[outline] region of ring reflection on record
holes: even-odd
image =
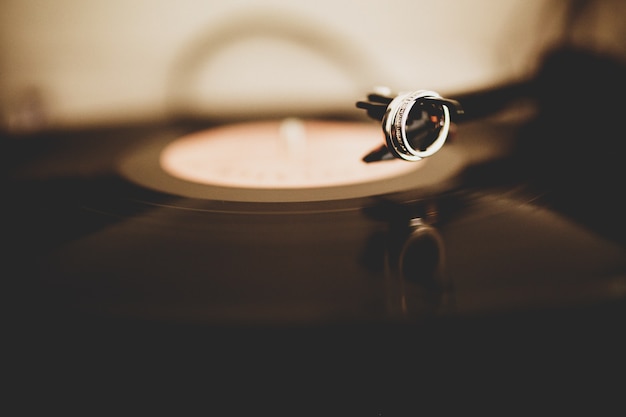
[[[164,148],[160,156],[160,163],[164,171],[173,177],[200,184],[228,187],[238,187],[250,189],[296,189],[344,186],[386,179],[413,172],[421,168],[423,161],[409,164],[404,161],[390,161],[384,164],[367,164],[361,161],[359,156],[381,142],[382,132],[378,128],[365,124],[288,118],[281,121],[264,121],[227,125],[186,135],[174,141]]]

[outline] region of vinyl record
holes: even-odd
[[[357,201],[377,196],[407,192],[422,196],[433,195],[447,189],[463,167],[465,161],[454,148],[449,148],[434,157],[411,164],[401,160],[367,164],[360,159],[365,153],[382,142],[382,133],[376,125],[366,123],[311,120],[303,121],[291,118],[280,121],[247,122],[197,131],[172,140],[153,141],[130,152],[121,159],[120,172],[128,180],[144,187],[174,195],[204,200],[231,201],[255,203],[307,203],[309,207],[340,200],[354,200],[349,205],[357,206],[364,203]]]
[[[373,174],[359,165],[364,152],[381,139],[374,125],[352,122],[288,119],[186,129],[109,130],[93,133],[63,134],[38,155],[28,149],[46,141],[19,144],[28,158],[17,159],[7,189],[8,204],[3,208],[9,246],[6,264],[25,296],[16,308],[47,317],[57,313],[72,317],[91,316],[206,323],[224,325],[366,323],[469,315],[583,303],[618,298],[625,256],[623,248],[594,234],[538,203],[535,195],[517,192],[518,185],[490,190],[465,183],[461,172],[480,156],[459,140],[450,142],[438,154],[417,163],[402,161],[380,162],[381,171]],[[506,141],[507,129],[482,123],[461,128],[459,137],[476,144]],[[350,145],[346,148],[336,145],[341,137]]]

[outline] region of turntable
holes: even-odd
[[[591,116],[572,127],[562,123],[565,114],[580,114],[565,101],[556,111],[542,94],[547,89],[540,80],[483,92],[454,96],[466,111],[454,120],[455,104],[439,103],[434,117],[435,135],[422,149],[409,151],[389,137],[397,126],[392,121],[382,130],[394,96],[372,95],[363,107],[376,119],[324,119],[288,117],[221,124],[174,123],[161,126],[116,127],[74,132],[51,132],[19,141],[5,137],[6,175],[3,213],[5,253],[4,272],[11,289],[7,304],[22,329],[37,330],[47,337],[69,328],[72,339],[87,332],[101,342],[111,330],[161,340],[163,334],[180,337],[202,334],[225,356],[250,355],[246,367],[265,354],[275,360],[286,352],[273,349],[287,339],[296,344],[290,355],[317,354],[328,370],[349,358],[352,385],[366,372],[356,364],[362,360],[375,367],[377,387],[400,366],[423,366],[412,354],[428,352],[439,366],[462,345],[465,353],[484,350],[496,337],[513,337],[510,347],[521,341],[555,340],[554,335],[584,335],[603,343],[621,331],[626,295],[626,267],[622,205],[613,195],[623,189],[623,177],[613,155],[604,155],[606,165],[589,162],[583,175],[571,162],[581,149],[576,133],[589,131]],[[538,156],[528,145],[534,140],[545,140]],[[561,132],[567,137],[566,146],[549,144]],[[536,101],[529,107],[519,92],[530,93]],[[424,95],[402,96],[412,105]],[[438,369],[420,368],[424,375],[434,376]],[[547,128],[544,117],[556,122],[556,128]],[[397,156],[405,151],[412,155],[407,161]],[[242,347],[254,343],[256,355]],[[233,342],[233,332],[244,342]],[[358,392],[365,383],[352,386]]]
[[[216,324],[310,324],[411,320],[431,316],[458,316],[595,303],[623,298],[624,249],[543,205],[550,194],[497,170],[502,184],[492,184],[494,178],[475,184],[470,168],[505,159],[513,148],[520,126],[527,122],[518,106],[489,117],[471,116],[476,97],[465,96],[470,111],[451,118],[452,106],[438,104],[442,121],[436,133],[447,143],[432,141],[437,150],[405,161],[391,155],[373,163],[360,160],[385,141],[380,120],[270,119],[201,127],[169,126],[65,134],[39,156],[27,148],[51,145],[46,137],[11,144],[28,157],[14,163],[5,211],[10,247],[9,263],[17,262],[16,274],[36,286],[27,290],[38,311],[67,311],[99,316],[151,320],[176,320]],[[371,116],[381,119],[392,98],[373,94],[374,103],[361,102]],[[489,93],[491,103],[503,90]],[[386,150],[394,148],[388,136]]]

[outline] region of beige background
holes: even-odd
[[[176,106],[211,116],[254,116],[269,113],[285,115],[321,111],[352,111],[353,103],[375,85],[386,85],[396,90],[433,89],[443,93],[478,88],[528,75],[534,70],[539,54],[554,42],[560,26],[558,0],[465,0],[375,0],[356,1],[342,0],[239,0],[235,1],[197,0],[3,0],[0,4],[0,104],[5,125],[30,106],[39,106],[48,125],[66,127],[155,120],[167,117]],[[592,41],[606,48],[623,48],[623,41],[614,39],[614,32],[602,36],[602,28],[623,27],[623,1],[613,0],[595,16]]]

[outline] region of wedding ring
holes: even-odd
[[[444,98],[434,91],[421,90],[407,93],[402,93],[394,97],[386,94],[378,93],[370,94],[367,101],[360,101],[356,103],[357,107],[365,109],[370,117],[381,121],[386,143],[375,149],[363,157],[363,161],[369,163],[397,158],[409,161],[416,161],[432,155],[439,151],[444,144],[449,134],[452,119],[464,113],[460,104],[456,101]]]

